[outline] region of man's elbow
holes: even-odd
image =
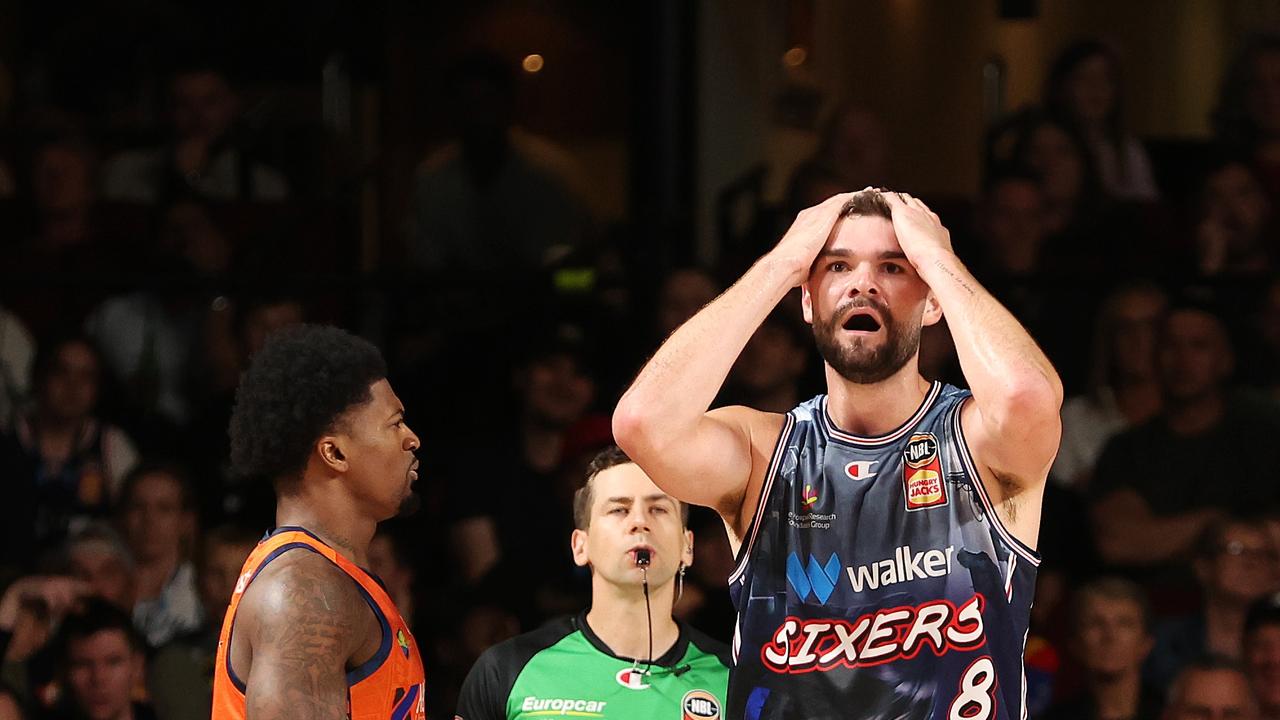
[[[615,409],[611,421],[613,435],[615,443],[632,458],[643,454],[652,444],[654,421],[645,414],[634,402],[628,402],[625,396]]]

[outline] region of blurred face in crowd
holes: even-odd
[[[205,542],[198,575],[199,590],[203,606],[210,617],[219,617],[224,613],[236,585],[245,560],[256,545],[251,542],[238,543],[210,540]]]
[[[875,383],[893,375],[914,357],[919,348],[922,324],[935,324],[942,315],[927,286],[902,252],[890,220],[877,216],[851,216],[840,220],[822,252],[818,256],[801,293],[805,320],[811,323],[819,352],[830,367],[849,382]]]
[[[396,553],[392,539],[386,533],[379,533],[372,538],[368,550],[369,569],[382,580],[401,611],[407,613],[410,606],[401,602],[400,597],[412,591],[413,572],[411,567],[401,562]]]
[[[1052,123],[1043,123],[1033,130],[1027,146],[1027,163],[1042,179],[1042,186],[1046,198],[1057,204],[1072,204],[1079,196],[1083,187],[1085,167],[1081,150],[1064,129]]]
[[[987,250],[995,264],[1002,271],[1017,274],[1033,272],[1037,269],[1040,249],[1043,245],[1048,228],[1044,210],[1044,201],[1039,185],[1027,178],[1009,178],[997,183],[989,192],[984,205],[984,215],[981,223]]]
[[[1115,72],[1108,57],[1102,53],[1085,58],[1075,67],[1067,81],[1068,100],[1075,118],[1085,124],[1101,123],[1106,121],[1116,104],[1117,92]]]
[[[1248,110],[1251,118],[1260,131],[1265,135],[1273,136],[1280,135],[1280,52],[1273,50],[1258,52],[1253,61],[1253,75],[1247,98]]]
[[[207,208],[195,202],[181,202],[170,208],[165,215],[162,230],[162,243],[165,250],[173,256],[181,258],[187,268],[209,275],[221,273],[231,265],[232,245],[225,235],[215,224]]]
[[[12,692],[6,691],[0,691],[0,720],[23,720],[22,710]]]
[[[75,705],[89,720],[116,720],[130,707],[132,690],[141,679],[143,670],[143,656],[132,649],[124,632],[117,630],[104,630],[85,637],[70,640],[66,667],[68,689]]]
[[[664,338],[676,329],[714,299],[719,294],[719,287],[712,278],[702,271],[693,269],[683,269],[675,272],[666,279],[661,288],[658,299],[657,328],[659,335]]]
[[[1246,679],[1240,672],[1225,670],[1187,670],[1177,680],[1164,716],[1166,720],[1257,720],[1257,710]]]
[[[640,467],[632,463],[624,463],[599,472],[591,481],[591,507],[589,525],[584,529],[575,529],[571,539],[574,561],[579,566],[590,566],[593,570],[593,581],[615,585],[640,587],[644,576],[636,560],[636,550],[642,548],[650,550],[648,573],[651,588],[661,587],[673,579],[681,564],[691,567],[693,560],[693,537],[684,527],[679,503],[656,486]]]
[[[95,193],[91,162],[87,154],[71,145],[55,144],[44,147],[39,151],[34,161],[32,182],[35,202],[38,208],[45,213],[59,213],[85,210],[92,204]]]
[[[1166,305],[1164,294],[1148,289],[1129,289],[1115,297],[1111,308],[1109,344],[1111,349],[1112,371],[1118,374],[1133,377],[1151,377],[1154,371],[1157,341],[1158,326]]]
[[[593,380],[584,372],[576,358],[566,353],[556,353],[532,361],[522,373],[519,382],[524,393],[526,411],[540,424],[555,427],[565,427],[580,419],[590,406],[594,398],[595,386]]]
[[[1265,624],[1258,627],[1245,637],[1244,648],[1244,658],[1252,687],[1260,703],[1269,716],[1274,716],[1280,709],[1280,625]]]
[[[1093,675],[1113,677],[1129,673],[1137,674],[1151,649],[1153,641],[1146,629],[1142,606],[1129,598],[1109,597],[1096,593],[1085,593],[1080,600],[1075,651],[1086,671]]]
[[[1217,170],[1206,179],[1204,190],[1204,210],[1206,219],[1214,223],[1227,235],[1227,253],[1237,255],[1253,251],[1259,242],[1270,216],[1270,203],[1264,190],[1252,172],[1244,164],[1232,163]]]
[[[1219,392],[1233,369],[1230,344],[1219,320],[1207,313],[1191,309],[1179,309],[1169,313],[1162,325],[1157,358],[1163,386],[1168,399],[1185,402],[1204,398]]]
[[[91,594],[127,611],[131,610],[133,606],[134,580],[133,571],[126,559],[120,556],[116,550],[105,543],[96,540],[79,543],[72,547],[70,554],[71,575],[89,584]]]
[[[41,389],[41,411],[62,424],[79,422],[89,417],[95,408],[98,397],[100,374],[99,358],[92,348],[81,342],[74,341],[65,344],[57,350]]]
[[[241,335],[246,357],[252,357],[261,349],[268,335],[278,330],[304,321],[305,315],[301,303],[291,300],[257,306],[246,314]]]
[[[861,108],[849,108],[842,112],[834,124],[828,149],[829,157],[822,158],[837,169],[845,178],[851,186],[879,185],[884,183],[888,156],[888,140],[882,124],[874,114]]]
[[[1275,591],[1280,580],[1280,563],[1269,533],[1262,527],[1249,524],[1233,524],[1226,527],[1212,557],[1197,560],[1196,571],[1209,595],[1239,604],[1246,604]]]
[[[222,136],[230,129],[239,111],[239,100],[225,77],[214,71],[199,71],[180,74],[173,79],[171,83],[173,123],[178,138],[182,140],[197,140],[210,142]]]
[[[755,393],[768,393],[795,383],[804,371],[804,364],[807,357],[807,348],[798,345],[792,333],[779,322],[766,321],[753,335],[738,358],[731,372],[730,382]]]
[[[136,559],[142,563],[154,562],[180,555],[183,544],[189,538],[193,528],[194,519],[191,512],[184,506],[183,491],[179,480],[166,472],[158,471],[141,476],[137,481],[128,497],[123,499],[123,522],[126,540]]]

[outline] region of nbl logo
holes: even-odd
[[[682,720],[720,720],[720,704],[713,694],[699,689],[690,691],[684,695],[681,705],[682,709]]]

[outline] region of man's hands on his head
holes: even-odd
[[[906,193],[886,191],[880,194],[887,202],[892,212],[892,220],[896,237],[908,259],[918,269],[926,257],[939,253],[953,254],[953,250],[949,232],[942,224],[938,216],[927,207],[922,201]]]
[[[798,286],[807,279],[815,260],[827,242],[845,204],[855,193],[842,193],[832,196],[819,204],[808,208],[799,213],[791,226],[769,255],[779,266],[790,274],[793,286]]]

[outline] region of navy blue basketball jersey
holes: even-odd
[[[728,720],[817,720],[829,718],[879,718],[923,720],[1022,720],[1026,717],[1023,657],[1039,555],[1008,533],[998,518],[967,449],[959,413],[970,392],[935,382],[916,413],[899,428],[881,437],[859,437],[837,429],[821,395],[788,412],[761,491],[759,506],[741,546],[729,587],[739,614],[732,647],[735,665],[729,682]]]

